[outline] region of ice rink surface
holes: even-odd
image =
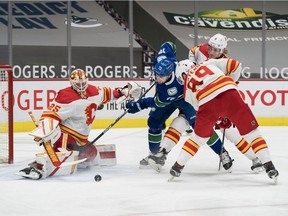
[[[250,170],[251,162],[237,150],[235,146],[225,140],[225,145],[231,156],[235,159],[232,173],[228,173],[222,170],[218,172],[219,158],[206,146],[201,147],[196,156],[188,162],[180,177],[173,182],[168,182],[170,168],[176,160],[181,146],[188,136],[183,136],[178,144],[169,154],[166,164],[161,173],[157,173],[151,169],[139,169],[139,160],[148,155],[147,128],[127,129],[110,129],[96,144],[116,144],[117,166],[97,166],[84,170],[80,170],[72,176],[53,177],[41,180],[31,180],[25,179],[14,174],[34,160],[34,153],[42,151],[42,147],[38,147],[26,133],[15,133],[15,161],[13,165],[0,165],[0,214],[4,216],[49,216],[53,215],[58,216],[143,216],[180,216],[184,215],[203,216],[288,216],[288,127],[259,127],[269,146],[272,159],[280,174],[276,185],[265,173],[255,174]],[[90,136],[91,140],[101,133],[102,129],[93,131]],[[101,182],[95,182],[93,177],[99,173],[103,178]]]

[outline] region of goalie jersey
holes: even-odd
[[[71,87],[64,88],[58,92],[53,102],[48,108],[49,111],[44,111],[40,119],[49,118],[59,121],[61,131],[70,135],[81,145],[85,144],[88,140],[88,136],[92,126],[93,121],[96,117],[96,112],[99,106],[108,102],[112,99],[114,99],[113,92],[110,87],[97,87],[92,85],[88,85],[87,89],[82,97]]]

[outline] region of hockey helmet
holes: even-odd
[[[72,71],[70,75],[70,83],[73,89],[77,91],[77,92],[81,92],[85,91],[88,85],[88,78],[85,71],[81,69],[76,69]]]
[[[158,63],[156,64],[154,69],[155,75],[157,75],[161,77],[166,76],[170,76],[173,71],[174,71],[175,65],[173,62],[167,59],[164,59],[162,60]]]
[[[187,75],[188,71],[192,66],[196,65],[196,63],[191,61],[192,60],[187,59],[185,60],[183,60],[179,62],[178,63],[176,67],[175,74],[177,80],[182,86],[184,83],[183,73],[185,75]]]
[[[154,69],[155,77],[156,79],[159,84],[164,83],[170,78],[172,73],[175,69],[175,63],[167,59],[164,59],[162,60],[156,64]]]
[[[227,46],[227,37],[219,33],[218,33],[216,34],[210,38],[208,44],[212,47],[219,49],[222,53]]]

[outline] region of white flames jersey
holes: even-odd
[[[241,64],[239,61],[229,58],[224,58],[220,59],[211,59],[192,67],[188,72],[185,84],[185,100],[193,105],[193,106],[197,111],[199,106],[211,100],[216,97],[220,93],[230,89],[236,89],[237,87],[236,82],[240,75],[241,68]]]
[[[192,61],[192,62],[196,62],[198,64],[203,62],[209,59],[208,48],[208,44],[201,44],[203,45],[196,46],[191,48],[189,52],[188,59]]]
[[[60,125],[61,131],[67,133],[73,137],[79,144],[83,144],[87,143],[88,136],[92,126],[93,121],[96,117],[96,112],[99,106],[108,102],[112,99],[114,99],[113,92],[110,87],[102,87],[104,88],[88,85],[85,96],[81,98],[79,94],[70,87],[68,87],[59,91],[51,105],[48,107],[49,111],[44,111],[40,119],[47,118],[51,118],[59,121]]]

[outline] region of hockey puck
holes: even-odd
[[[97,175],[99,174],[95,175],[94,180],[97,182],[101,181],[102,179],[101,175]]]

